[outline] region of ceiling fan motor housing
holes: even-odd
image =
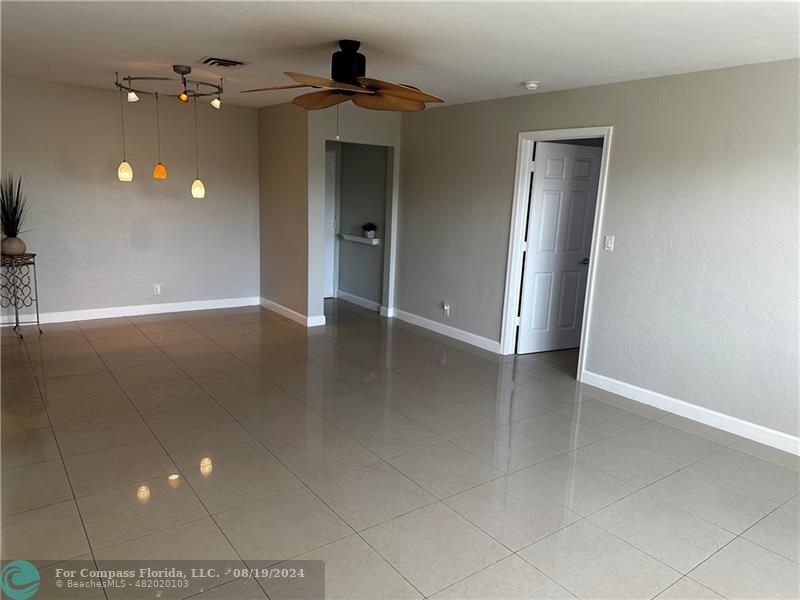
[[[355,85],[359,85],[358,78],[366,75],[366,57],[362,54],[358,52],[360,46],[360,42],[352,40],[340,40],[339,43],[341,50],[334,53],[332,58],[331,77],[334,81]]]

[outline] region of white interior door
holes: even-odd
[[[602,148],[558,143],[537,142],[535,153],[535,164],[530,195],[526,250],[524,263],[517,353],[531,353],[579,347],[598,186]]]

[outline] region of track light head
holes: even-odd
[[[222,104],[221,98],[217,97],[210,101],[211,106],[215,108],[216,109],[220,109]]]
[[[127,94],[127,101],[132,103],[135,102],[139,101],[140,99],[138,96],[133,90],[129,90]]]

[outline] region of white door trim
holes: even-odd
[[[368,145],[384,147],[387,151],[386,176],[386,198],[384,224],[385,229],[383,237],[384,259],[383,263],[381,301],[375,310],[388,317],[394,316],[395,307],[395,288],[397,265],[397,242],[399,226],[400,166],[400,145],[329,139],[325,142],[336,142],[336,173],[335,220],[336,224],[334,266],[335,271],[334,284],[334,297],[340,297],[339,284],[340,221],[341,205],[341,144]]]
[[[591,259],[587,280],[577,374],[579,381],[584,370],[584,362],[591,323],[593,289],[596,277],[598,258],[602,248],[600,232],[604,210],[607,175],[613,128],[612,126],[521,132],[518,138],[517,159],[510,231],[500,346],[501,353],[506,355],[515,353],[517,334],[517,314],[521,292],[523,257],[523,247],[529,199],[530,179],[533,167],[531,160],[535,142],[588,138],[604,138],[591,249]]]

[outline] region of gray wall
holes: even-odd
[[[31,251],[38,253],[41,310],[47,312],[183,301],[257,296],[259,268],[257,122],[256,110],[226,105],[219,112],[203,102],[198,107],[200,147],[200,175],[206,186],[206,199],[193,200],[189,190],[195,175],[192,109],[173,100],[161,99],[162,160],[168,168],[169,180],[157,182],[150,177],[156,158],[154,105],[151,96],[125,106],[128,159],[135,173],[132,183],[119,183],[116,173],[121,154],[119,98],[116,91],[6,78],[2,80],[2,170],[23,176],[31,207],[24,237]],[[161,296],[153,296],[153,283],[162,284]]]
[[[385,234],[385,215],[387,184],[387,147],[346,143],[340,145],[340,201],[339,232],[361,235],[361,225],[369,221],[378,226],[376,237],[383,238]],[[339,240],[339,290],[380,304],[382,300],[383,258],[384,246],[372,246]]]
[[[302,315],[307,315],[308,223],[308,151],[308,120],[306,111],[292,104],[282,104],[259,109],[258,116],[260,179],[261,265],[261,296],[293,310]]]
[[[506,267],[517,135],[522,131],[613,125],[606,208],[601,234],[616,234],[616,250],[597,255],[598,273],[586,367],[591,371],[788,433],[798,435],[798,64],[795,60],[433,109],[402,117],[403,157],[397,301],[399,309],[441,322],[440,301],[447,298],[453,306],[449,325],[495,340],[499,340]]]

